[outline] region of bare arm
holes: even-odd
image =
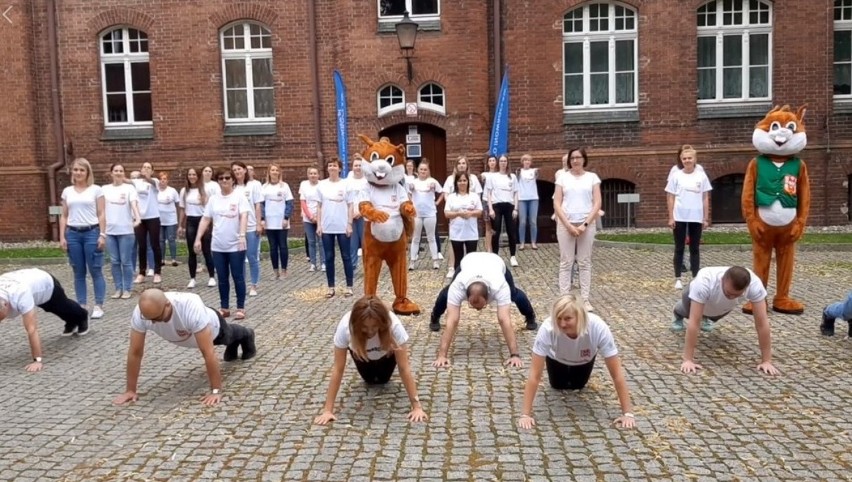
[[[510,355],[519,355],[517,342],[514,330],[512,325],[510,313],[510,304],[508,304],[497,308],[497,318],[504,336],[510,356],[506,363],[512,366],[521,367],[523,366],[523,362],[520,357],[514,357]]]
[[[398,365],[400,376],[411,404],[411,410],[409,414],[409,420],[413,422],[426,420],[426,416],[422,409],[417,390],[416,382],[412,373],[408,353],[407,345],[403,345],[394,351],[394,355]]]
[[[314,423],[323,425],[337,418],[334,415],[334,403],[341,384],[344,371],[346,364],[347,350],[335,347],[334,350],[334,361],[326,397],[326,401],[323,409],[323,413],[314,419]]]
[[[562,208],[563,196],[563,191],[561,185],[556,185],[553,198],[554,212],[559,222],[567,229],[569,233],[576,236],[576,228],[571,224]]]
[[[709,226],[710,222],[710,191],[706,191],[703,196],[703,223],[705,228]]]
[[[460,315],[460,306],[448,305],[446,315],[446,326],[441,338],[437,357],[433,365],[436,367],[449,367],[450,363],[448,357],[448,353],[458,327]]]
[[[141,221],[141,214],[139,210],[138,203],[138,201],[133,200],[135,201],[131,201],[131,207],[132,215],[134,220],[134,224],[136,224]]]
[[[100,232],[105,235],[106,231],[105,208],[105,200],[103,196],[101,196],[96,199],[96,210]]]
[[[67,244],[65,236],[68,214],[68,207],[66,202],[63,199],[61,202],[61,213],[59,221],[59,230],[60,244],[63,249],[67,251]]]
[[[528,429],[535,425],[534,417],[532,415],[533,405],[537,390],[541,382],[543,372],[545,363],[545,359],[543,356],[532,354],[531,361],[531,366],[528,378],[525,386],[519,424],[521,428]]]
[[[209,327],[205,327],[202,331],[195,333],[195,338],[204,359],[207,374],[211,389],[218,390],[222,390],[222,377],[213,342],[213,336]],[[221,393],[210,393],[201,400],[206,405],[217,405],[221,399]]]
[[[755,326],[758,336],[759,347],[761,352],[761,363],[757,368],[766,373],[774,375],[779,373],[772,364],[772,353],[770,324],[768,318],[768,310],[765,298],[763,301],[753,303],[753,313]]]
[[[138,379],[141,368],[141,364],[144,352],[144,348],[146,333],[131,330],[130,341],[127,358],[127,366],[126,370],[127,374],[126,389],[125,393],[117,396],[113,401],[114,404],[120,405],[128,402],[137,400],[138,397],[137,390]]]
[[[602,198],[601,193],[600,184],[595,184],[593,188],[593,206],[585,221],[585,222],[589,224],[593,223],[598,216],[602,205]]]
[[[694,356],[698,338],[699,324],[703,315],[704,304],[692,300],[690,307],[690,312],[687,324],[683,355],[683,361],[681,369],[684,373],[691,373],[702,367],[694,363]]]
[[[629,429],[635,425],[635,418],[632,412],[633,408],[631,399],[619,356],[615,355],[605,359],[605,363],[613,381],[621,407],[622,415],[615,420],[615,423]]]
[[[34,361],[26,366],[26,370],[31,372],[40,371],[42,368],[42,363],[34,360],[43,356],[39,334],[35,309],[34,309],[22,315],[22,320],[24,328],[27,334],[33,360]]]

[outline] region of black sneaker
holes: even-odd
[[[238,350],[240,343],[236,342],[227,346],[224,353],[223,358],[224,361],[227,362],[235,361],[238,357]]]
[[[532,331],[537,330],[538,326],[537,322],[533,320],[527,320],[526,323],[526,329]]]
[[[822,322],[820,326],[820,330],[823,336],[833,336],[835,333],[835,319],[827,314],[825,310],[823,310],[822,315]],[[850,324],[850,332],[852,332],[852,324]]]
[[[63,329],[62,336],[68,337],[73,335],[76,329],[76,328],[73,324],[67,323],[66,322],[64,330]]]
[[[77,327],[77,332],[78,336],[82,336],[88,333],[89,330],[88,317],[87,318],[79,323]]]
[[[433,332],[439,332],[441,327],[440,322],[437,320],[432,320],[429,325],[429,329]]]
[[[242,360],[247,360],[251,359],[255,357],[257,352],[255,342],[255,333],[253,329],[248,329],[249,333],[248,337],[240,343],[242,347]]]

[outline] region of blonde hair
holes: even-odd
[[[696,161],[697,163],[697,151],[690,145],[683,145],[681,148],[679,156],[679,161],[685,153],[691,153]]]
[[[361,298],[354,304],[350,314],[349,325],[352,353],[355,358],[362,361],[367,361],[366,339],[362,329],[363,324],[367,319],[378,322],[378,331],[379,343],[382,350],[389,354],[398,348],[391,334],[392,319],[389,310],[377,296],[369,295]]]
[[[265,181],[267,184],[271,181],[270,175],[271,169],[274,167],[278,169],[278,182],[280,183],[284,182],[283,177],[283,172],[280,166],[274,163],[270,163],[267,168],[265,175]]]
[[[92,186],[94,183],[94,174],[90,163],[87,159],[80,157],[82,158],[76,158],[71,164],[71,170],[76,165],[84,167],[87,171],[87,177],[86,182],[87,186]]]
[[[560,317],[569,314],[573,315],[576,319],[577,323],[577,330],[578,336],[586,335],[588,324],[588,315],[584,309],[582,300],[573,294],[567,294],[559,297],[554,303],[551,310],[551,324],[556,325]]]

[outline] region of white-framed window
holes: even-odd
[[[852,0],[834,0],[834,79],[833,88],[834,98],[840,100],[852,100]]]
[[[107,31],[100,36],[101,85],[102,89],[105,127],[150,127],[152,123],[152,104],[148,44],[148,35],[140,30],[128,27],[117,27]]]
[[[414,20],[436,20],[440,18],[440,0],[377,0],[379,19],[383,21],[388,20],[399,20],[403,18],[404,12],[408,12],[410,17]]]
[[[697,49],[698,79],[698,102],[703,103],[763,101],[771,100],[772,86],[771,70],[772,62],[772,8],[770,3],[762,0],[712,0],[697,9],[698,45]]]
[[[566,111],[578,109],[613,110],[635,110],[637,106],[638,77],[637,72],[638,55],[637,48],[637,13],[631,7],[615,2],[596,2],[581,6],[567,12],[563,18],[563,106]]]
[[[378,91],[377,98],[378,115],[381,116],[397,110],[404,110],[405,98],[403,90],[397,86],[392,84],[390,84],[383,87]]]
[[[222,59],[224,104],[226,124],[269,124],[275,122],[274,82],[272,67],[272,39],[270,31],[259,23],[244,21],[223,28],[220,35]]]
[[[434,111],[442,114],[446,113],[444,88],[435,83],[427,83],[418,89],[418,107],[424,109]]]

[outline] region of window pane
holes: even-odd
[[[257,24],[250,24],[250,35],[253,36],[260,36],[261,34],[261,27]]]
[[[843,61],[848,61],[852,60],[852,31],[834,31],[834,62]]]
[[[381,0],[380,5],[380,16],[387,16],[402,15],[406,9],[405,0]]]
[[[848,95],[852,94],[852,65],[848,64],[836,64],[834,67],[834,95]]]
[[[240,50],[245,49],[245,38],[241,35],[234,39],[234,48]]]
[[[742,37],[739,35],[732,35],[723,37],[723,66],[738,66],[742,65]]]
[[[591,104],[609,104],[609,75],[605,73],[603,74],[596,74],[590,75],[590,84]]]
[[[102,41],[102,52],[105,54],[112,54],[113,52],[113,48],[112,43],[106,36]]]
[[[271,37],[270,35],[266,35],[261,38],[261,48],[267,49],[271,49],[272,48],[271,43]]]
[[[565,93],[564,97],[566,106],[579,106],[583,105],[583,80],[582,75],[570,75],[565,77]]]
[[[616,75],[616,103],[630,103],[634,102],[634,78],[633,73],[620,73]]]
[[[698,74],[698,99],[716,99],[716,83],[715,79],[716,73],[716,69],[710,68],[712,69],[699,69]]]
[[[105,64],[106,92],[124,92],[126,89],[125,84],[124,67],[124,63],[117,63],[113,64]]]
[[[228,118],[248,118],[247,92],[245,90],[233,90],[227,92]]]
[[[252,67],[253,83],[254,87],[273,87],[273,80],[271,68],[271,63],[272,59],[252,59]]]
[[[224,42],[224,47],[222,47],[226,50],[233,50],[234,48],[234,39],[231,37],[227,37],[227,36],[223,38]]]
[[[436,104],[434,105],[444,106],[444,98],[443,93],[438,93],[432,96],[432,103]]]
[[[607,41],[601,42],[590,42],[590,72],[609,72],[609,61],[608,56],[609,50]]]
[[[130,64],[131,68],[131,73],[132,91],[151,91],[150,82],[149,62],[135,62]]]
[[[698,37],[698,67],[714,67],[716,64],[716,37]]]
[[[634,43],[633,40],[621,40],[616,42],[616,71],[632,71],[634,68],[634,54],[633,47]]]
[[[749,97],[768,97],[768,67],[751,67],[749,70]]]
[[[140,94],[133,94],[134,117],[136,122],[147,121],[152,121],[152,116],[151,93],[142,93]]]
[[[742,69],[738,67],[736,68],[723,68],[723,98],[742,98]]]
[[[241,59],[229,59],[225,61],[226,73],[226,88],[245,88],[247,85],[245,67],[245,62]]]
[[[565,54],[565,58],[564,62],[565,66],[565,74],[583,73],[583,56],[582,52],[583,48],[582,44],[578,43],[566,43],[564,47]]]
[[[390,98],[384,97],[380,97],[380,109],[383,109],[388,107],[393,104],[392,103]]]
[[[111,94],[107,95],[107,110],[108,122],[128,122],[128,117],[125,93],[120,94]]]
[[[769,51],[768,44],[769,38],[768,34],[753,34],[749,36],[749,65],[768,65],[769,61],[768,57]]]
[[[274,108],[273,89],[269,88],[267,89],[254,89],[254,101],[255,117],[274,117]]]
[[[412,0],[412,15],[426,15],[433,14],[433,15],[438,13],[438,0]]]

